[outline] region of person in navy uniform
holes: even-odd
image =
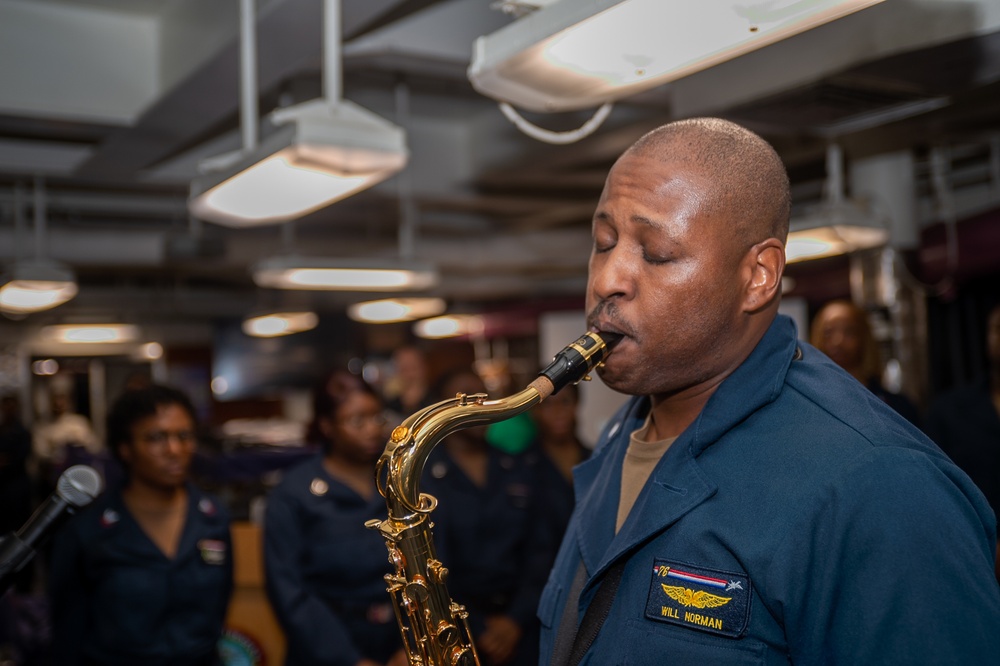
[[[68,666],[213,666],[221,664],[217,649],[232,588],[232,563],[230,521],[227,511],[217,500],[201,492],[188,480],[197,437],[195,412],[187,396],[177,389],[153,384],[145,389],[126,391],[111,408],[108,418],[108,443],[126,473],[123,486],[110,489],[57,533],[52,550],[50,586],[53,630],[53,664]]]
[[[878,348],[866,311],[852,301],[837,299],[827,303],[815,314],[810,332],[810,343],[863,384],[880,399],[917,427],[921,427],[921,417],[917,406],[906,395],[888,390],[882,383]]]
[[[539,506],[544,507],[540,514],[554,540],[558,542],[564,534],[573,510],[574,500],[572,481],[572,469],[590,456],[591,449],[584,445],[577,433],[578,426],[579,388],[577,384],[569,384],[528,411],[536,427],[536,436],[526,455],[534,459]],[[555,548],[550,557],[555,558]]]
[[[622,336],[598,373],[610,388],[633,396],[609,422],[591,457],[575,469],[576,507],[539,606],[542,629],[542,664],[621,664],[987,664],[1000,656],[1000,591],[993,576],[996,519],[978,488],[927,437],[814,347],[799,341],[792,319],[778,314],[790,205],[789,183],[778,154],[758,135],[726,120],[698,118],[669,123],[641,137],[612,167],[594,215],[586,303],[590,329]]]
[[[544,508],[538,505],[535,467],[528,455],[507,453],[487,443],[485,426],[461,429],[447,436],[428,458],[423,477],[423,490],[438,499],[438,505],[432,515],[437,556],[448,569],[447,589],[453,600],[469,609],[470,625],[479,655],[485,665],[521,665],[538,663],[538,624],[535,609],[557,545],[557,535],[545,531]],[[467,394],[485,393],[484,381],[469,368],[442,376],[435,392],[440,399],[453,398],[460,392]]]
[[[990,309],[987,315],[985,343],[986,364],[983,375],[971,383],[957,386],[936,397],[930,404],[926,427],[927,434],[968,474],[984,494],[995,513],[1000,513],[1000,303]],[[1000,553],[995,564],[995,575],[1000,582]]]
[[[365,526],[366,520],[386,517],[387,505],[375,487],[375,464],[386,443],[382,400],[361,378],[338,371],[316,391],[314,408],[315,430],[323,436],[323,452],[288,471],[268,497],[264,524],[266,591],[287,639],[286,666],[375,666],[388,663],[405,664],[399,628],[383,576],[391,571],[383,536]]]

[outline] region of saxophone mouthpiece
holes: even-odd
[[[622,335],[606,332],[588,332],[566,347],[555,356],[552,363],[539,374],[550,381],[553,387],[552,394],[556,393],[568,384],[574,384],[588,377],[588,373],[601,364],[606,358],[614,345],[622,339]]]
[[[597,332],[597,334],[605,344],[610,352],[622,339],[624,336],[621,334],[604,331]]]

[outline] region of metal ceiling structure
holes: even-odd
[[[0,261],[7,263],[30,251],[30,191],[41,178],[48,194],[47,255],[74,268],[80,280],[79,296],[64,306],[20,320],[0,320],[0,341],[13,341],[41,323],[121,318],[160,330],[165,337],[203,336],[217,317],[239,317],[262,304],[296,301],[337,311],[369,294],[265,294],[252,283],[249,266],[280,251],[344,257],[396,257],[402,249],[439,267],[444,279],[434,292],[462,310],[520,301],[580,298],[585,283],[591,213],[613,159],[643,132],[673,118],[714,114],[745,123],[773,142],[789,168],[797,206],[820,197],[826,145],[836,139],[849,160],[908,149],[917,157],[923,226],[939,217],[927,165],[932,149],[947,149],[949,188],[974,212],[1000,208],[1000,5],[994,0],[892,0],[619,103],[596,134],[568,146],[543,145],[518,133],[491,101],[475,93],[465,76],[474,39],[517,19],[489,0],[343,0],[343,96],[406,128],[411,158],[404,174],[288,225],[234,230],[192,220],[185,203],[200,160],[239,148],[239,2],[215,0],[0,0]],[[257,13],[258,83],[262,113],[319,95],[322,64],[321,3],[317,0],[259,0]],[[529,116],[553,130],[577,127],[588,113]],[[20,190],[27,203],[22,217],[14,208]]]

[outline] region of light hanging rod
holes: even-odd
[[[342,95],[341,18],[341,5],[340,0],[325,0],[323,20],[323,55],[324,59],[323,68],[322,87],[324,98],[331,103],[338,103]]]
[[[842,204],[844,196],[843,154],[839,144],[833,142],[828,145],[826,153],[826,168],[827,180],[825,185],[827,201],[833,204]]]
[[[418,220],[418,210],[413,198],[410,174],[409,170],[403,170],[397,177],[400,219],[397,234],[398,249],[400,258],[406,261],[413,259],[416,239]],[[404,131],[408,131],[410,115],[410,91],[406,83],[400,81],[395,85],[396,122]]]
[[[254,0],[241,0],[240,28],[241,114],[241,130],[244,152],[250,152],[257,147],[259,131],[258,124],[259,107],[258,100],[257,77],[256,18],[254,8]]]
[[[35,177],[34,182],[33,199],[34,207],[33,214],[35,249],[35,259],[40,260],[44,257],[45,251],[47,220],[46,200],[44,179],[40,177]]]

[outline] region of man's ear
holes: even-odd
[[[746,276],[744,303],[744,311],[750,313],[756,312],[771,304],[780,296],[781,288],[781,281],[785,264],[785,249],[783,244],[775,238],[770,238],[753,246],[748,252],[745,260]]]

